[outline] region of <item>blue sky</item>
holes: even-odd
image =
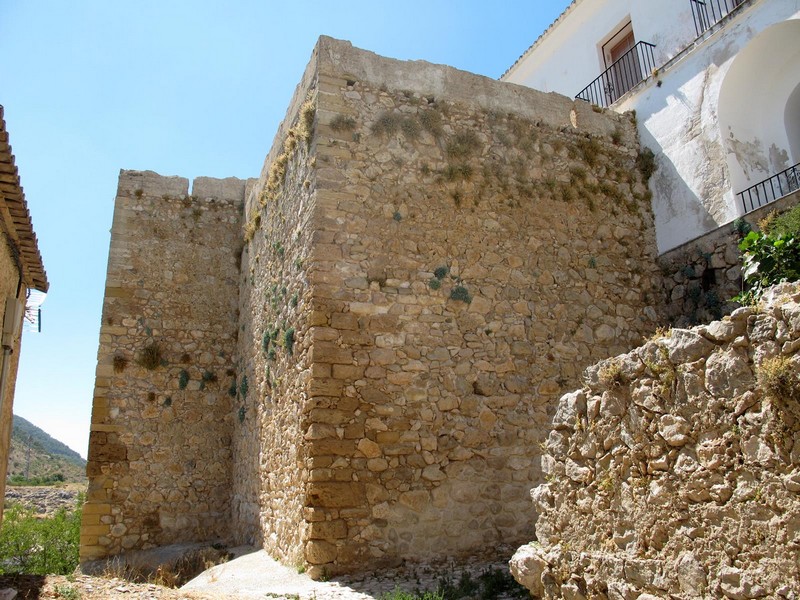
[[[150,169],[164,175],[227,177],[256,177],[319,35],[330,35],[385,56],[441,63],[495,78],[500,76],[564,9],[570,0],[481,1],[477,0],[336,1],[222,1],[146,0],[128,1],[0,0],[0,104],[4,104],[6,123],[51,287],[42,311],[42,334],[24,334],[14,411],[86,456],[111,218],[119,169]]]

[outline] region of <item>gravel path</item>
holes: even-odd
[[[79,574],[72,576],[0,576],[0,599],[4,588],[12,588],[18,591],[17,600],[256,600],[379,600],[383,595],[396,589],[412,592],[436,589],[441,577],[448,576],[455,584],[464,572],[475,581],[489,569],[508,573],[507,561],[472,560],[457,564],[416,565],[412,567],[387,570],[371,574],[325,582],[313,581],[308,576],[281,565],[261,550],[242,555],[226,563],[218,565],[201,574],[180,589],[167,588],[159,585],[134,583],[118,578],[95,577]],[[529,597],[524,594],[491,594],[492,600],[506,600]]]
[[[201,592],[245,600],[271,598],[310,600],[378,600],[386,593],[399,589],[409,592],[435,590],[441,577],[448,576],[455,584],[465,572],[475,581],[488,570],[498,570],[503,573],[508,573],[507,560],[491,561],[477,559],[458,564],[416,565],[412,567],[393,569],[356,577],[343,577],[327,582],[313,581],[308,577],[278,563],[263,550],[245,554],[226,563],[215,566],[183,586],[182,591]],[[528,597],[526,591],[523,596],[498,594],[493,596],[493,600]],[[500,555],[511,555],[512,549]]]

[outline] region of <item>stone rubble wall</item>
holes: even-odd
[[[720,321],[690,329],[674,329],[627,354],[598,363],[586,370],[586,388],[561,396],[541,462],[548,480],[531,492],[539,517],[536,523],[537,541],[520,548],[510,563],[513,575],[538,598],[605,598],[631,600],[638,598],[800,598],[800,300],[800,284],[777,285],[757,307],[740,308]]]
[[[190,196],[188,179],[163,177],[151,172],[121,171],[115,205],[98,355],[87,471],[90,481],[81,532],[81,561],[178,542],[210,540],[226,536],[229,527],[231,471],[232,402],[227,393],[228,372],[233,373],[237,331],[238,274],[236,249],[241,247],[240,234],[242,205],[248,182],[235,179],[196,178]]]
[[[586,104],[430,64],[393,61],[323,37],[318,47],[319,77],[311,185],[315,205],[307,267],[312,313],[301,346],[310,349],[308,370],[293,373],[310,377],[301,431],[307,480],[304,517],[309,530],[303,556],[312,577],[398,563],[477,553],[501,542],[530,539],[534,511],[526,499],[529,488],[542,479],[537,460],[557,396],[577,383],[582,368],[599,359],[632,348],[658,324],[656,297],[660,287],[648,195],[635,165],[638,151],[633,123],[627,116],[595,112]]]
[[[713,321],[731,312],[740,305],[730,300],[742,290],[741,265],[741,256],[738,245],[746,231],[743,227],[758,231],[758,223],[773,211],[783,212],[800,202],[800,193],[794,193],[745,215],[742,219],[732,222],[659,256],[657,261],[664,276],[664,298],[666,314],[669,323],[679,328]]]

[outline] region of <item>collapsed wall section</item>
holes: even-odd
[[[98,355],[87,471],[90,481],[81,530],[81,562],[177,542],[204,541],[226,536],[229,522],[231,470],[231,400],[226,391],[232,375],[237,330],[238,254],[241,209],[247,182],[235,179],[196,178],[191,196],[186,178],[163,177],[151,172],[121,171],[115,204]]]
[[[690,329],[674,329],[631,352],[600,363],[587,370],[587,387],[561,397],[542,461],[548,480],[531,492],[540,516],[536,523],[536,542],[520,548],[510,564],[515,577],[538,598],[610,597],[615,598],[794,598],[800,595],[800,321],[800,286],[796,283],[777,286],[755,307],[739,308],[723,320]]]
[[[655,250],[649,199],[638,169],[635,130],[629,117],[595,112],[586,104],[430,64],[393,61],[323,37],[316,51],[319,74],[310,186],[315,207],[305,268],[310,288],[307,326],[300,336],[305,361],[290,376],[306,382],[299,407],[301,446],[296,473],[305,478],[303,553],[312,576],[409,561],[477,553],[499,543],[530,539],[533,511],[527,499],[529,487],[543,479],[538,464],[539,444],[547,435],[552,406],[559,394],[576,385],[583,366],[636,345],[657,324]],[[275,504],[280,496],[265,494],[261,501]]]

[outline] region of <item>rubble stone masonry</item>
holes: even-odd
[[[190,196],[187,179],[146,172],[122,171],[116,200],[101,328],[87,470],[90,482],[81,531],[81,559],[86,560],[182,541],[226,536],[230,508],[231,400],[227,392],[228,372],[233,373],[237,326],[236,310],[241,209],[246,181],[197,178]]]
[[[531,493],[537,507],[536,542],[520,547],[511,562],[512,574],[538,598],[791,598],[800,597],[800,377],[798,371],[800,340],[800,284],[776,285],[755,307],[741,307],[723,319],[689,329],[673,329],[626,354],[600,362],[587,370],[586,386],[561,397],[541,460],[548,479]]]
[[[543,480],[538,460],[558,396],[579,384],[580,373],[588,364],[633,348],[658,325],[661,291],[649,198],[640,169],[635,127],[628,116],[595,111],[587,104],[427,63],[386,59],[322,37],[274,141],[260,178],[247,196],[241,227],[232,206],[211,203],[197,220],[178,190],[136,193],[135,174],[123,174],[118,195],[103,326],[90,460],[91,487],[82,545],[84,559],[176,541],[195,541],[229,533],[235,542],[263,544],[272,554],[317,576],[391,564],[475,553],[498,544],[532,539],[535,514],[527,492]],[[166,364],[150,372],[136,364],[137,352],[156,340],[163,346]],[[197,270],[184,258],[201,250],[216,258]],[[194,231],[197,241],[181,245],[177,233]],[[114,355],[129,359],[125,371],[114,372]],[[199,390],[205,370],[218,378]],[[200,306],[208,322],[188,318]],[[181,369],[189,372],[189,385],[180,390]],[[243,242],[240,271],[232,260]]]

